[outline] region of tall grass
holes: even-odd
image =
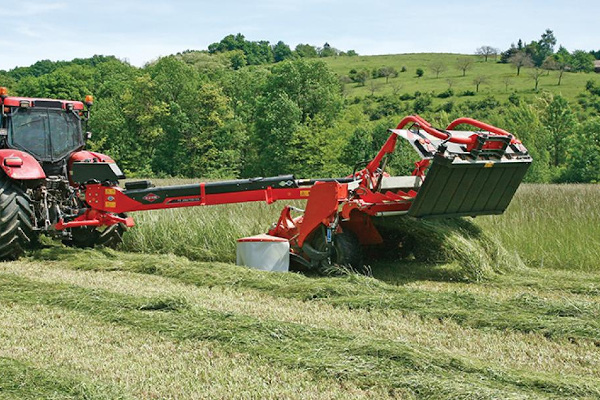
[[[600,210],[598,206],[600,198],[600,185],[555,185],[529,184],[521,186],[506,213],[501,216],[476,218],[477,224],[489,234],[500,238],[507,248],[516,250],[529,266],[591,271],[600,269]]]

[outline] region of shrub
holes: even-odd
[[[453,96],[454,95],[454,91],[450,88],[442,92],[437,95],[438,98],[448,98]]]

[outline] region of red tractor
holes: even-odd
[[[375,218],[397,215],[420,218],[471,216],[502,213],[507,207],[532,161],[527,149],[508,132],[472,119],[460,118],[444,129],[437,129],[418,116],[410,116],[401,121],[375,158],[363,168],[344,178],[297,179],[292,175],[213,182],[155,188],[149,181],[126,182],[122,189],[117,182],[125,177],[110,156],[84,150],[86,137],[81,127],[88,121],[91,96],[84,102],[74,101],[9,97],[5,88],[0,89],[0,259],[17,258],[42,233],[56,237],[66,244],[80,247],[113,246],[120,243],[124,228],[134,226],[133,220],[125,214],[132,211],[259,201],[273,202],[277,200],[307,199],[305,211],[286,206],[268,234],[289,240],[291,259],[310,268],[335,263],[360,267],[362,263],[361,247],[381,243],[383,239],[373,222]],[[408,141],[420,157],[411,176],[390,176],[385,172],[388,158],[395,149],[398,137]],[[470,125],[475,131],[454,131],[457,125]],[[295,209],[303,214],[294,218],[291,214]]]

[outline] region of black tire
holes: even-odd
[[[19,185],[2,173],[0,179],[0,260],[14,260],[19,258],[27,248],[31,247],[37,234],[34,230],[33,223],[34,215],[30,205],[30,199]]]
[[[367,269],[364,264],[362,247],[358,239],[355,234],[349,231],[344,231],[333,236],[332,241],[333,248],[331,250],[331,256],[321,261],[319,265],[319,270],[326,273],[339,272],[346,270],[361,273],[366,273]],[[325,251],[327,248],[324,229],[323,232],[317,232],[313,240],[313,244],[316,250]]]
[[[118,224],[105,227],[89,227],[71,228],[71,239],[63,241],[65,245],[81,248],[105,247],[114,248],[118,247],[122,242],[122,236],[126,228],[123,224]]]

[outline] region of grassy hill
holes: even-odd
[[[139,225],[129,231],[123,251],[68,249],[54,243],[19,261],[0,263],[0,399],[198,398],[343,399],[351,398],[508,399],[572,398],[589,399],[600,397],[600,270],[597,264],[600,251],[600,217],[596,205],[600,190],[595,186],[524,185],[505,215],[474,219],[482,233],[505,250],[504,259],[514,260],[477,280],[468,276],[460,259],[435,264],[381,257],[372,263],[373,278],[353,275],[329,277],[265,273],[231,265],[237,235],[262,232],[275,219],[280,207],[254,204],[139,213],[135,216]],[[464,249],[473,249],[467,240]]]
[[[446,90],[451,86],[455,94],[451,99],[460,102],[473,97],[457,95],[466,91],[477,91],[473,82],[476,77],[485,76],[488,82],[481,85],[477,97],[491,95],[500,100],[506,100],[513,91],[524,98],[531,98],[542,91],[560,94],[572,101],[584,90],[586,82],[591,79],[600,80],[600,75],[592,73],[575,73],[565,72],[560,87],[558,83],[558,71],[551,71],[540,78],[538,92],[534,91],[535,83],[531,76],[532,68],[522,68],[519,76],[516,75],[516,68],[511,64],[501,64],[490,58],[486,63],[480,56],[454,54],[420,53],[410,54],[324,58],[328,65],[340,76],[347,76],[352,69],[359,71],[366,68],[369,72],[384,67],[394,67],[399,73],[397,77],[391,78],[386,84],[386,78],[369,79],[364,86],[356,83],[349,83],[345,85],[346,94],[351,97],[362,97],[373,93],[379,95],[396,93],[400,94],[407,93],[412,94],[417,91],[424,93],[431,92],[438,94]],[[457,67],[457,60],[467,58],[472,60],[471,68],[466,71],[466,77]],[[430,67],[434,62],[446,66],[446,70],[437,77]],[[424,75],[419,79],[415,72],[417,68],[423,69]],[[407,72],[400,72],[404,66]]]

